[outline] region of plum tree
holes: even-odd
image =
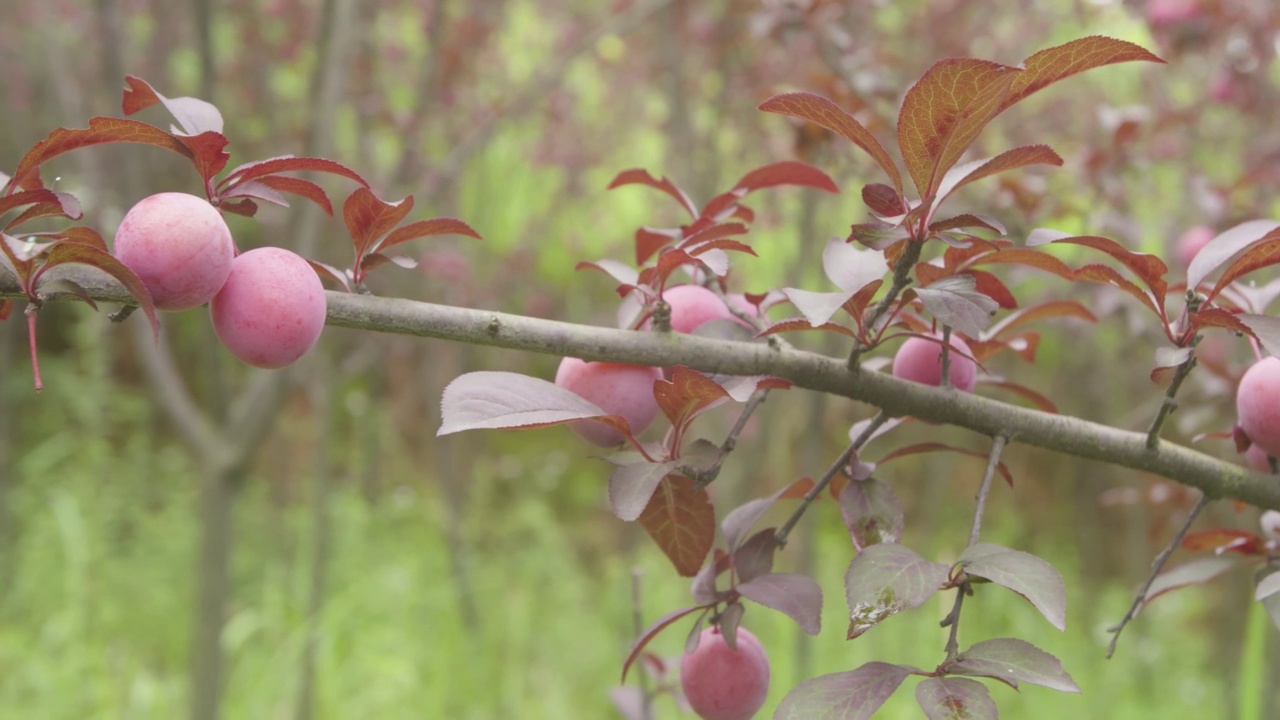
[[[736,631],[736,650],[729,647],[720,629],[717,625],[702,631],[696,648],[682,656],[680,664],[681,687],[693,710],[704,720],[748,720],[754,716],[767,698],[770,676],[770,666],[768,658],[758,639],[745,628],[739,627]]]
[[[892,374],[897,377],[928,385],[940,385],[942,376],[941,355],[941,335],[931,335],[927,337],[911,337],[899,348],[892,365]],[[949,353],[949,376],[951,386],[970,393],[976,385],[976,363],[972,356],[972,351],[965,341],[952,334],[949,345],[955,352]]]
[[[655,419],[659,409],[653,394],[653,383],[662,378],[661,369],[652,367],[602,362],[587,362],[577,358],[567,357],[562,360],[555,377],[555,384],[575,393],[609,413],[625,418],[634,435],[643,432]],[[625,439],[621,433],[605,425],[591,421],[581,421],[569,425],[573,431],[588,442],[604,448],[621,444]]]
[[[1238,425],[1253,443],[1272,456],[1280,456],[1280,359],[1273,356],[1262,359],[1249,368],[1242,377],[1237,390]]]
[[[173,311],[191,309],[208,303],[222,287],[231,271],[235,250],[230,231],[220,212],[204,199],[184,193],[164,192],[144,198],[132,207],[121,221],[114,238],[114,253],[118,260],[135,273],[149,291],[156,308]]]
[[[303,258],[283,248],[263,247],[246,252],[235,258],[225,283],[210,303],[210,314],[216,334],[227,349],[243,362],[261,368],[274,369],[291,365],[315,345],[326,320],[326,301],[323,287],[317,275]]]

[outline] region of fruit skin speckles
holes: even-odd
[[[263,247],[246,252],[236,257],[226,283],[210,303],[210,314],[217,337],[231,353],[247,364],[266,369],[281,368],[294,363],[315,345],[324,326],[327,308],[323,287],[317,275],[303,258],[283,248]]]
[[[208,303],[222,287],[230,272],[236,250],[230,231],[219,211],[202,198],[184,193],[166,192],[147,197],[135,204],[121,221],[113,240],[115,257],[136,274],[148,290],[157,309],[171,311],[191,309]]]
[[[573,392],[610,414],[619,415],[626,419],[633,435],[640,435],[653,421],[660,410],[653,394],[653,383],[663,377],[660,368],[602,362],[589,362],[574,358],[564,358],[557,371],[555,384]],[[625,437],[619,432],[601,423],[585,420],[569,424],[570,429],[588,442],[601,447],[613,447],[625,441]]]
[[[1280,456],[1280,358],[1267,357],[1252,365],[1242,377],[1237,390],[1238,424],[1251,441],[1269,455]]]
[[[748,720],[755,716],[767,698],[770,678],[770,664],[766,653],[759,641],[751,632],[739,626],[736,631],[736,651],[730,649],[718,627],[703,629],[694,652],[683,654],[680,663],[681,687],[691,707],[704,720]]]
[[[892,367],[892,374],[896,377],[924,384],[938,386],[941,381],[941,335],[930,335],[934,340],[918,337],[912,337],[905,341],[895,356]],[[950,385],[965,392],[971,392],[976,385],[976,364],[972,357],[972,351],[965,341],[953,335],[950,339],[950,347],[958,352],[949,352],[949,367]]]

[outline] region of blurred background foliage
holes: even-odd
[[[679,222],[667,199],[642,188],[604,189],[617,170],[637,166],[674,178],[701,202],[761,163],[799,157],[833,174],[844,190],[838,197],[791,190],[752,196],[759,219],[749,237],[760,257],[737,261],[732,288],[757,292],[780,285],[825,289],[818,261],[824,240],[866,217],[857,190],[878,178],[871,162],[837,139],[754,108],[772,93],[806,88],[836,98],[890,145],[896,108],[911,81],[941,57],[967,55],[1013,63],[1041,48],[1095,32],[1136,41],[1159,53],[1170,65],[1103,68],[1053,88],[998,119],[978,142],[987,155],[1021,143],[1048,142],[1067,160],[1065,168],[1021,171],[964,190],[959,204],[1000,218],[1019,241],[1033,226],[1105,234],[1166,257],[1183,229],[1276,215],[1279,8],[1269,0],[911,0],[872,2],[813,0],[95,0],[5,0],[0,5],[0,169],[57,126],[82,127],[91,115],[118,115],[123,74],[139,74],[166,95],[199,95],[222,108],[235,163],[287,153],[326,155],[360,170],[383,198],[416,197],[415,218],[454,214],[475,226],[486,239],[420,242],[417,270],[385,269],[371,283],[377,293],[612,326],[617,297],[605,275],[573,271],[578,259],[630,258],[634,228]],[[645,622],[688,602],[688,588],[640,531],[609,514],[603,463],[564,429],[435,437],[442,386],[467,369],[508,369],[550,378],[558,359],[333,329],[289,385],[280,410],[236,495],[222,713],[225,718],[597,718],[618,716],[607,698],[634,634],[631,572],[639,567]],[[157,398],[134,334],[81,306],[54,306],[39,327],[47,391],[33,394],[22,322],[0,323],[0,718],[179,718],[188,704],[199,530],[199,467]],[[1162,598],[1124,636],[1115,660],[1103,660],[1107,628],[1194,497],[1155,479],[1015,446],[1005,455],[1017,485],[994,492],[985,538],[1042,554],[1066,575],[1071,592],[1067,634],[1055,634],[1021,598],[987,589],[966,607],[962,641],[1017,634],[1058,655],[1085,693],[992,689],[1007,718],[1266,718],[1279,716],[1280,654],[1243,575]],[[1159,332],[1134,304],[1110,292],[1016,271],[1006,274],[1023,303],[1066,295],[1088,302],[1102,320],[1045,326],[1035,366],[1004,356],[987,368],[1045,392],[1067,413],[1144,430],[1161,396],[1146,377]],[[931,667],[943,658],[940,599],[847,643],[841,583],[852,548],[830,502],[810,514],[780,560],[783,570],[814,573],[827,593],[823,635],[810,639],[779,614],[753,606],[744,618],[773,657],[771,708],[799,680],[878,659]],[[790,391],[771,395],[713,489],[720,511],[825,467],[869,408]],[[201,191],[189,166],[146,147],[78,151],[48,167],[107,237],[133,201],[162,190]],[[981,468],[976,461],[931,455],[884,469],[907,505],[908,545],[942,561],[964,545]],[[213,340],[203,311],[163,318],[190,393],[215,416],[248,377]],[[277,243],[344,266],[351,251],[342,224],[311,207],[265,207],[256,219],[230,218],[240,249]],[[1250,358],[1242,341],[1214,337],[1215,366],[1196,374],[1171,433],[1177,441],[1231,427],[1232,384]],[[985,449],[982,437],[913,423],[876,442],[868,458],[924,437]],[[1253,528],[1256,513],[1219,503],[1203,522]],[[877,717],[918,717],[909,684]],[[722,439],[731,414],[701,421],[707,438]],[[676,656],[684,630],[670,630],[652,647]],[[843,345],[806,334],[797,344],[838,353]],[[658,717],[680,716],[670,698],[661,699]],[[1227,456],[1229,442],[1207,440],[1204,449]]]

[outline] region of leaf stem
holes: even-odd
[[[1152,568],[1144,584],[1136,594],[1130,608],[1118,624],[1107,629],[1113,636],[1108,646],[1106,656],[1109,660],[1113,656],[1120,634],[1128,623],[1134,619],[1145,603],[1147,595],[1152,584],[1175,549],[1179,546],[1195,520],[1200,513],[1209,502],[1208,494],[1202,494],[1171,541],[1154,561]]]
[[[835,462],[827,469],[823,476],[805,496],[800,504],[784,524],[775,534],[775,541],[780,548],[785,547],[788,536],[810,505],[857,452],[869,440],[876,430],[891,417],[881,410],[839,456]]]
[[[876,334],[876,326],[895,301],[899,295],[911,282],[910,272],[921,256],[923,243],[913,237],[908,239],[902,255],[894,267],[894,274],[892,283],[886,294],[873,309],[865,324],[868,334]],[[856,340],[847,362],[849,370],[856,370],[859,366],[860,357],[866,347]]]

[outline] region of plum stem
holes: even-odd
[[[36,313],[39,306],[35,303],[28,303],[25,312],[27,317],[29,344],[34,378],[34,387],[37,393],[43,391],[43,385],[38,362],[36,324]]]

